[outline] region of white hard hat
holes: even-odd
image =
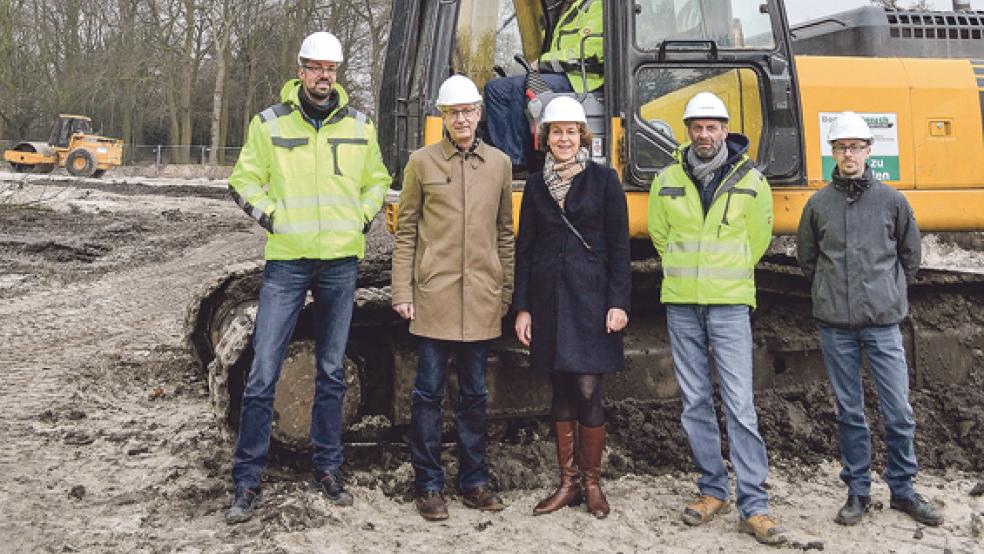
[[[575,122],[585,124],[587,123],[585,112],[582,105],[578,101],[571,97],[567,96],[561,96],[553,99],[546,106],[541,123],[546,124],[557,122]]]
[[[328,32],[321,31],[310,34],[306,37],[302,43],[298,55],[298,65],[302,64],[303,59],[341,63],[344,58],[340,41],[332,34]]]
[[[444,81],[440,87],[438,97],[436,104],[439,108],[448,106],[464,104],[474,104],[479,103],[483,100],[474,82],[464,75],[453,75]]]
[[[685,123],[692,119],[713,119],[722,120],[726,122],[730,119],[727,109],[723,101],[719,97],[712,93],[708,92],[700,92],[693,97],[687,104],[684,112],[683,119]]]
[[[850,111],[845,111],[838,116],[833,122],[829,128],[827,140],[831,143],[840,139],[858,139],[872,142],[874,137],[866,121],[860,116],[854,112]]]

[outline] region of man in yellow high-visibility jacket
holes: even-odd
[[[328,32],[316,32],[304,39],[298,57],[298,79],[287,81],[281,92],[281,102],[253,117],[241,155],[229,180],[231,193],[241,207],[268,231],[265,253],[266,260],[253,338],[254,357],[243,395],[239,432],[232,473],[236,494],[225,519],[232,524],[251,519],[259,498],[259,485],[269,446],[275,389],[284,355],[309,289],[313,293],[317,374],[312,413],[311,436],[315,477],[329,501],[337,505],[351,505],[352,497],[341,484],[342,405],[346,388],[343,362],[354,302],[358,260],[364,256],[364,233],[382,205],[391,179],[381,159],[374,126],[365,115],[348,106],[348,94],[334,81],[343,56],[340,41]]]
[[[536,63],[543,79],[552,91],[582,93],[597,90],[603,86],[603,72],[604,47],[602,37],[604,23],[603,0],[566,0],[560,18],[551,33],[544,52]],[[489,137],[494,145],[509,156],[514,166],[526,167],[532,149],[532,136],[525,112],[527,103],[525,74],[490,80],[485,87],[486,118]],[[582,58],[582,40],[584,49]]]
[[[750,309],[755,306],[754,267],[771,242],[772,198],[768,183],[746,153],[750,141],[743,135],[728,132],[729,114],[723,101],[712,93],[701,92],[688,101],[683,117],[690,140],[676,151],[677,163],[667,167],[654,179],[649,196],[649,232],[663,264],[661,300],[665,305],[674,370],[680,387],[683,408],[681,419],[699,472],[699,498],[683,510],[683,520],[690,525],[700,525],[728,509],[728,472],[721,454],[721,438],[714,407],[712,375],[708,358],[713,357],[727,418],[729,451],[737,482],[736,489],[741,531],[753,534],[759,542],[773,544],[784,543],[787,537],[768,514],[768,494],[764,487],[768,471],[766,447],[758,429],[753,393],[752,340]]]

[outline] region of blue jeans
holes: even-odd
[[[489,341],[465,342],[439,340],[420,337],[417,373],[411,401],[411,459],[415,474],[415,484],[418,491],[439,491],[444,489],[445,479],[441,458],[442,405],[445,394],[445,376],[450,354],[455,351],[459,394],[456,416],[459,467],[458,480],[459,490],[466,491],[488,483],[489,478],[486,460],[486,404],[488,395],[485,382],[485,372],[489,349]]]
[[[489,136],[494,145],[508,155],[514,165],[525,166],[528,161],[528,156],[532,151],[532,135],[526,113],[528,99],[525,94],[526,75],[515,75],[487,81],[484,91],[485,111]],[[543,72],[542,76],[549,87],[556,92],[573,92],[570,82],[565,74]]]
[[[342,431],[342,409],[346,386],[343,362],[352,314],[357,277],[357,261],[354,257],[335,260],[268,260],[264,270],[253,337],[254,357],[243,395],[239,431],[232,473],[235,485],[253,488],[259,486],[269,447],[275,390],[286,350],[309,289],[313,292],[317,378],[312,410],[311,439],[314,447],[313,464],[316,472],[336,472],[342,463],[341,435]]]
[[[709,362],[709,353],[713,356],[726,416],[730,457],[737,479],[737,505],[742,517],[768,513],[768,495],[764,488],[768,472],[768,462],[765,444],[758,431],[753,391],[752,340],[749,307],[745,305],[681,305],[667,304],[666,309],[668,329],[675,372],[680,388],[683,407],[681,421],[691,447],[695,463],[701,474],[698,483],[701,494],[724,500],[729,498],[728,474],[721,452],[721,438],[714,407],[712,378]]]
[[[908,370],[904,352],[902,335],[897,325],[866,327],[852,330],[821,326],[821,347],[826,368],[837,401],[840,444],[843,468],[839,476],[847,484],[850,495],[870,495],[870,472],[871,458],[870,435],[864,412],[864,398],[861,374],[861,349],[866,354],[879,398],[880,410],[884,419],[888,460],[883,477],[893,497],[911,497],[914,493],[912,479],[918,469],[914,447],[915,423],[913,411],[908,401]]]

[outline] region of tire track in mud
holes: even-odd
[[[109,273],[96,281],[59,288],[49,287],[0,304],[0,359],[5,372],[0,384],[0,428],[6,429],[6,443],[0,451],[0,498],[22,500],[6,503],[0,519],[0,535],[19,538],[6,546],[16,549],[19,540],[28,551],[55,538],[63,541],[81,532],[87,538],[70,540],[71,544],[98,544],[99,529],[84,533],[94,513],[65,517],[87,493],[84,486],[72,486],[73,481],[89,484],[88,497],[102,501],[132,486],[131,470],[150,472],[157,468],[141,468],[139,457],[127,461],[125,455],[146,447],[132,446],[133,436],[147,435],[145,421],[167,405],[150,406],[145,398],[117,398],[118,389],[85,382],[79,371],[107,364],[104,371],[120,371],[120,379],[133,378],[134,364],[143,359],[152,359],[159,349],[183,349],[185,314],[190,301],[203,285],[222,273],[224,267],[259,256],[262,237],[252,233],[227,234],[160,263],[138,266],[129,271]],[[105,510],[113,515],[98,525],[109,535],[117,533],[120,526],[140,532],[139,521],[127,520],[125,505]]]

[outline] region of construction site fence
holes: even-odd
[[[215,148],[205,145],[124,145],[123,152],[123,166],[153,166],[158,168],[169,165],[231,166],[236,164],[242,147],[225,147]],[[0,157],[5,149],[12,148],[19,141],[7,140],[0,140]]]

